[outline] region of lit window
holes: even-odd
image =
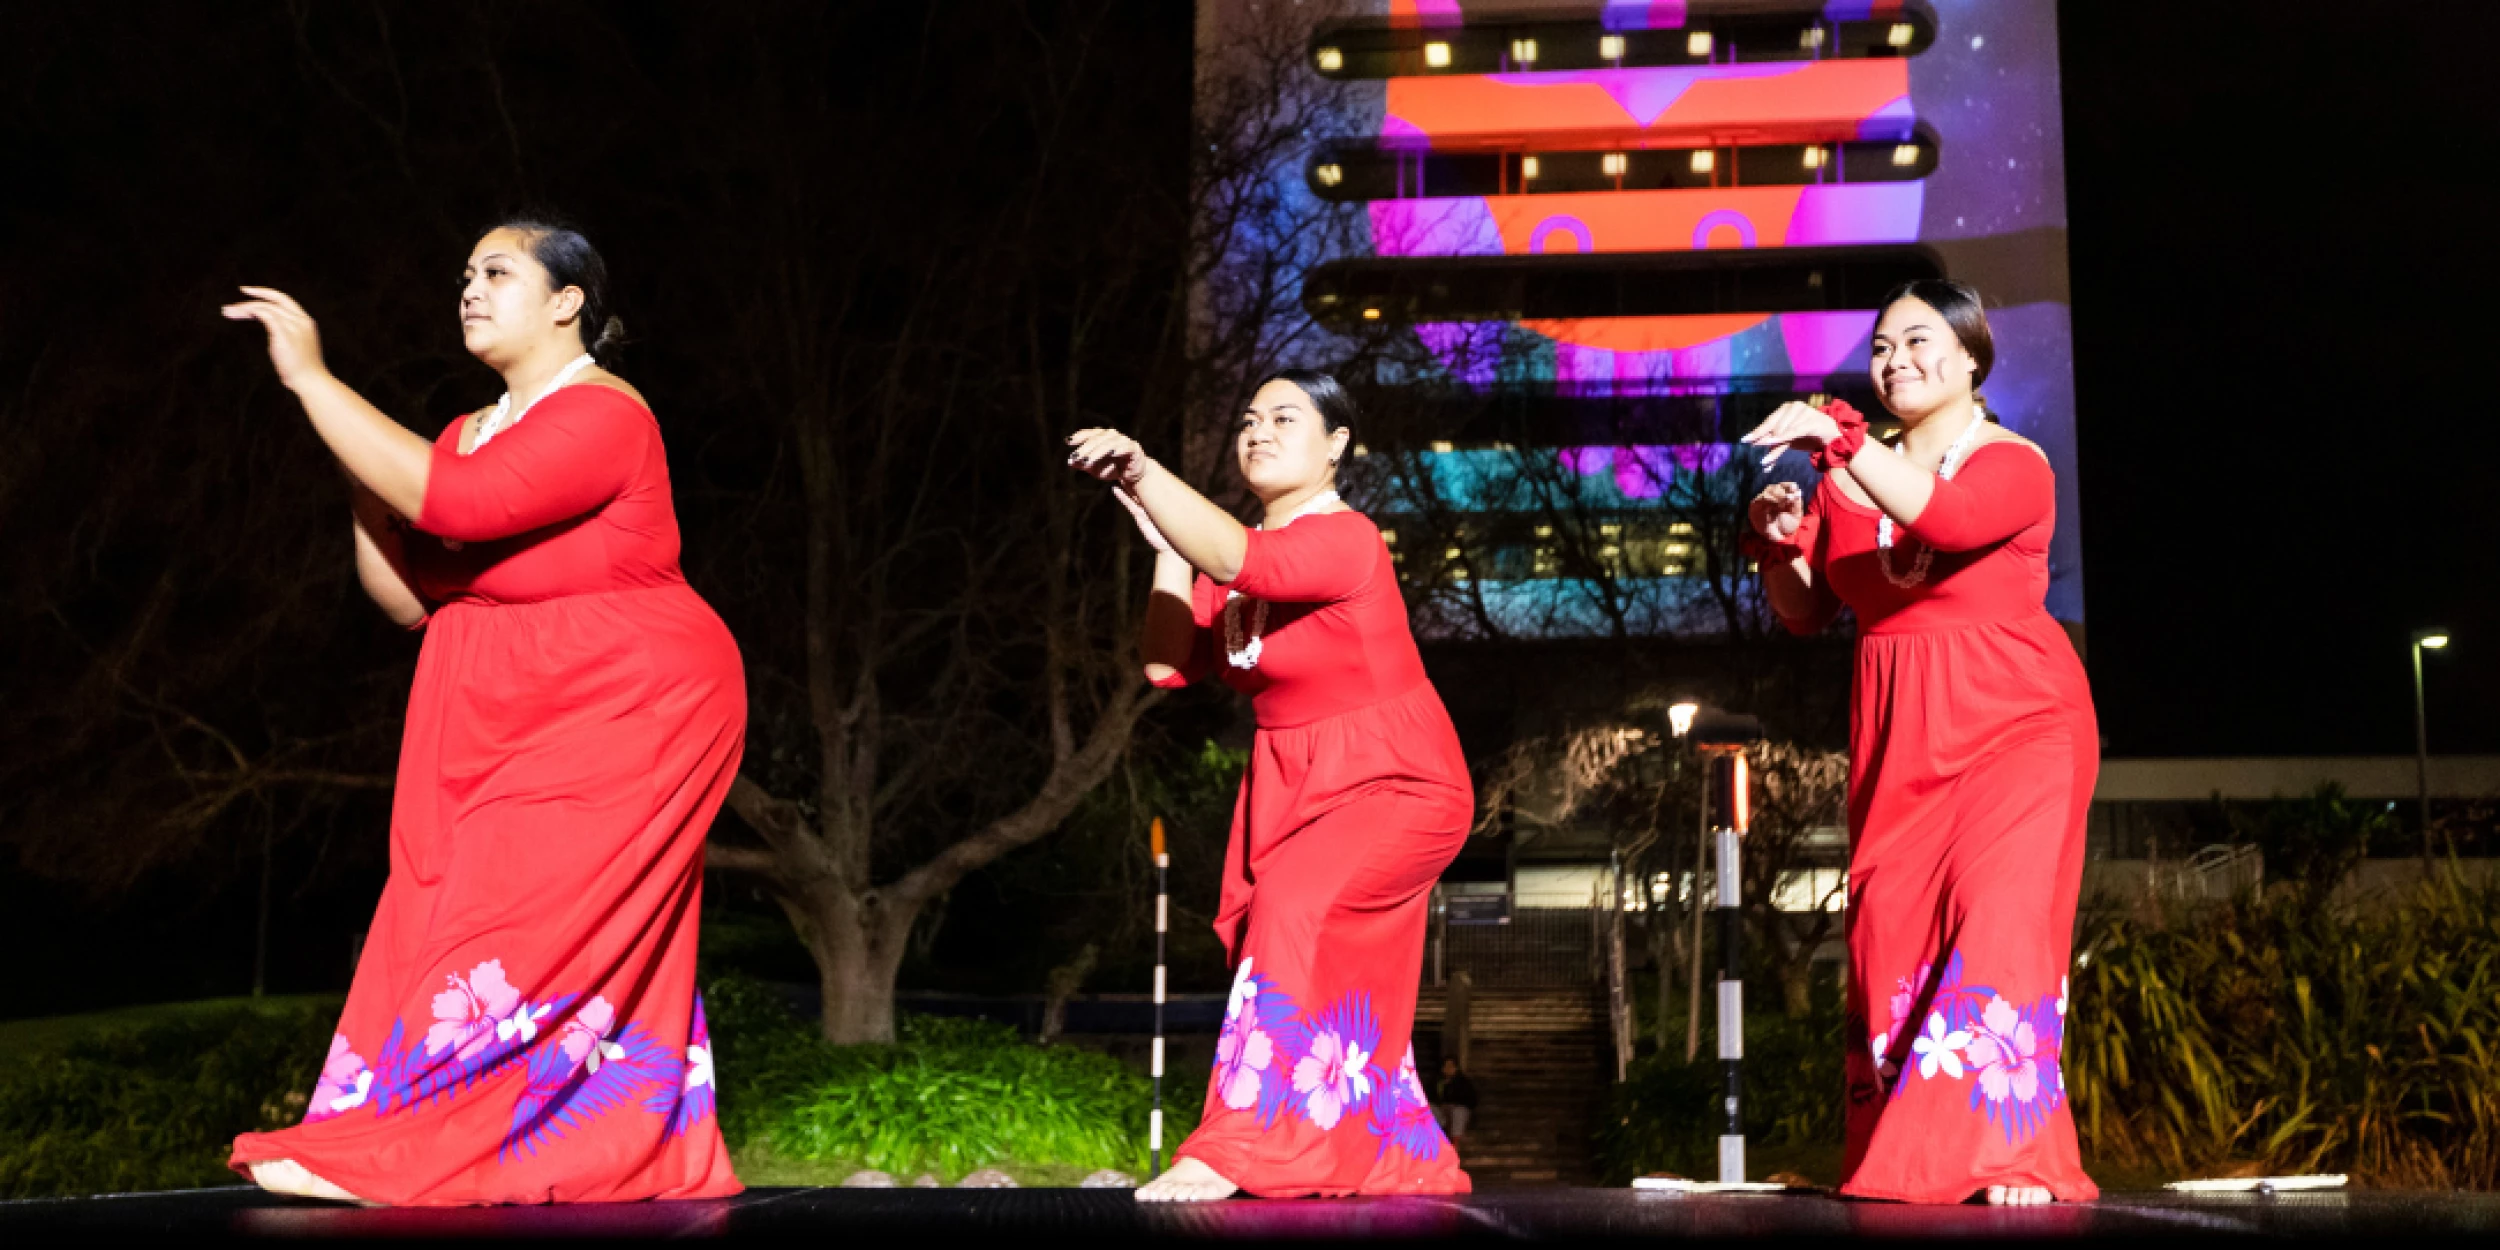
[[[1511,42],[1511,55],[1513,60],[1523,64],[1532,64],[1539,58],[1535,39],[1518,39]]]
[[[1537,525],[1534,530],[1535,537],[1542,539],[1551,537],[1553,533],[1553,527],[1550,525]]]
[[[1316,171],[1318,181],[1325,186],[1336,186],[1342,182],[1343,174],[1341,166],[1334,163],[1320,165]]]
[[[1618,177],[1624,174],[1628,166],[1628,157],[1620,152],[1603,154],[1601,166],[1604,175]]]
[[[1900,144],[1893,149],[1892,164],[1897,167],[1907,167],[1916,165],[1920,156],[1920,147],[1916,144]]]
[[[1711,55],[1713,47],[1713,37],[1708,31],[1697,31],[1688,35],[1687,46],[1688,55],[1695,57],[1707,57]]]
[[[1888,42],[1890,46],[1897,48],[1908,46],[1914,38],[1915,28],[1911,23],[1894,23],[1888,31]]]
[[[1814,50],[1819,49],[1825,44],[1825,30],[1819,26],[1808,28],[1801,32],[1799,46],[1803,49]]]
[[[1353,453],[1356,458],[1363,458],[1368,456],[1368,449],[1366,445],[1358,443],[1354,446]]]
[[[1436,453],[1450,453],[1454,451],[1454,443],[1444,440],[1435,440],[1429,444],[1430,450]]]
[[[1445,553],[1445,559],[1454,561],[1458,560],[1462,557],[1463,553],[1461,548],[1457,546],[1451,546],[1446,548]]]
[[[1679,542],[1672,542],[1664,545],[1666,553],[1671,556],[1684,556],[1691,553],[1691,544]]]
[[[1610,34],[1601,37],[1599,45],[1601,59],[1620,61],[1625,54],[1626,46],[1623,36]]]
[[[1620,535],[1622,528],[1619,523],[1606,523],[1600,525],[1600,532],[1602,536],[1612,538]]]
[[[1363,310],[1362,315],[1364,320],[1373,321],[1379,320],[1382,314],[1380,309],[1376,307],[1368,307]]]
[[[1382,537],[1385,544],[1393,546],[1397,543],[1397,534],[1395,530],[1391,529],[1384,529],[1382,532]]]
[[[1521,167],[1521,175],[1523,180],[1534,179],[1540,175],[1540,165],[1538,157],[1530,155],[1522,158]]]
[[[1670,535],[1680,537],[1692,536],[1697,532],[1693,523],[1685,521],[1673,522],[1669,527]]]
[[[1715,168],[1715,150],[1705,149],[1691,152],[1690,167],[1694,173],[1711,173]]]
[[[1344,60],[1341,50],[1334,47],[1324,47],[1317,50],[1316,61],[1318,68],[1324,72],[1337,72],[1343,68]]]
[[[1451,64],[1451,51],[1449,43],[1436,41],[1425,44],[1424,51],[1426,65],[1435,68],[1445,68]]]
[[[1667,563],[1660,568],[1663,576],[1683,576],[1687,571],[1686,566],[1680,563]]]
[[[1803,166],[1808,169],[1819,169],[1825,164],[1826,156],[1825,150],[1819,146],[1808,146],[1803,152]]]

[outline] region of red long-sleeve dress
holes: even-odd
[[[1411,1035],[1433,884],[1464,842],[1474,814],[1473,788],[1455,731],[1421,664],[1386,542],[1359,512],[1307,515],[1276,531],[1255,532],[1229,589],[1200,576],[1192,600],[1199,632],[1192,658],[1170,686],[1220,670],[1225,683],[1253,697],[1258,727],[1233,820],[1216,927],[1237,969],[1200,1126],[1174,1154],[1198,1159],[1255,1196],[1468,1193],[1471,1184],[1432,1115],[1414,1062]],[[1258,600],[1269,604],[1255,668],[1231,663],[1225,618],[1228,593],[1241,595],[1235,628],[1246,651]]]
[[[740,1192],[715,1122],[711,1049],[694,980],[704,837],[737,772],[746,718],[742,663],[731,635],[679,572],[679,539],[659,427],[644,405],[616,389],[584,383],[557,390],[472,455],[459,455],[457,421],[436,442],[422,515],[402,534],[406,571],[432,610],[411,694],[391,819],[391,869],[327,1062],[299,1127],[237,1138],[233,1166],[288,1157],[361,1198],[392,1204],[440,1205],[724,1196]]]
[[[1848,1121],[1842,1192],[1863,1197],[1952,1204],[1994,1185],[2047,1187],[2059,1200],[2089,1200],[2099,1192],[2083,1170],[2059,1058],[2068,1014],[2068,967],[2098,750],[2097,724],[2083,668],[2069,638],[2044,608],[2055,494],[2052,468],[2033,448],[2007,440],[1979,446],[1897,541],[1892,568],[1906,577],[1922,545],[1935,553],[1923,582],[1903,589],[1885,577],[1876,553],[1879,512],[1823,481],[1799,536],[1825,601],[1815,617],[1788,622],[1802,633],[1821,628],[1844,602],[1859,618],[1851,739],[1848,1013],[1857,1039],[1847,1062]]]

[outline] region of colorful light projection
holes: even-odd
[[[2054,0],[1865,0],[1796,6],[1517,1],[1392,0],[1368,11],[1408,37],[1452,32],[1437,69],[1427,55],[1388,73],[1378,87],[1377,157],[1412,160],[1414,175],[1366,204],[1374,255],[1425,264],[1462,258],[1653,254],[1796,248],[1918,249],[1989,296],[2000,361],[1985,390],[1996,416],[2046,449],[2060,476],[2048,609],[2064,621],[2081,622],[2082,591]],[[1823,311],[1650,317],[1546,317],[1500,321],[1416,319],[1414,330],[1456,378],[1489,387],[1531,379],[1576,394],[1698,394],[1863,387],[1874,312],[1862,306]],[[1605,175],[1684,159],[1672,180],[1540,190],[1539,178],[1594,156]],[[1435,194],[1427,163],[1452,158],[1499,158],[1498,186],[1490,193]],[[1918,38],[1850,55],[1807,27],[1897,19]],[[1627,43],[1652,49],[1651,64],[1560,67],[1558,50],[1592,40],[1599,52],[1622,56]],[[1655,458],[1646,448],[1563,452],[1602,474]],[[1795,28],[1776,55],[1748,55],[1729,22],[1757,41],[1783,17]],[[1893,170],[1838,159],[1849,144],[1893,156]],[[1459,72],[1489,46],[1509,49],[1498,72]],[[1487,43],[1526,22],[1575,26]]]

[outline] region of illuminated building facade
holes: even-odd
[[[1601,549],[1615,575],[1675,582],[1726,546],[1683,520],[1644,521],[1679,476],[1748,471],[1729,441],[1783,400],[1837,394],[1881,416],[1867,380],[1868,340],[1883,291],[1915,276],[1952,276],[1985,293],[2000,360],[1982,390],[2007,426],[2041,444],[2059,471],[2049,610],[2078,632],[2083,608],[2054,0],[1363,0],[1334,10],[1280,0],[1207,0],[1200,55],[1217,55],[1208,10],[1311,13],[1305,72],[1342,89],[1352,115],[1337,136],[1314,139],[1299,170],[1300,194],[1360,211],[1366,245],[1309,271],[1301,304],[1318,324],[1345,337],[1410,334],[1413,361],[1401,376],[1526,414],[1524,442],[1612,511]],[[1486,485],[1519,460],[1516,432],[1496,449],[1458,423],[1405,458],[1455,507],[1499,514],[1508,506]],[[1514,588],[1573,575],[1532,524],[1467,554],[1478,586]],[[1402,569],[1461,556],[1374,507],[1400,536]],[[1655,622],[1664,631],[1689,625],[1665,596]],[[1566,613],[1543,616],[1551,633],[1594,627]]]

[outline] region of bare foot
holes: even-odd
[[[2026,1206],[2047,1205],[2054,1201],[2050,1191],[2042,1186],[1990,1186],[1987,1192],[1987,1203],[1993,1206]]]
[[[1155,1179],[1135,1192],[1139,1202],[1194,1202],[1222,1200],[1238,1192],[1239,1187],[1196,1158],[1184,1157]]]
[[[334,1184],[314,1174],[292,1159],[279,1159],[249,1164],[252,1181],[266,1190],[280,1195],[350,1202],[364,1204],[363,1200]]]

